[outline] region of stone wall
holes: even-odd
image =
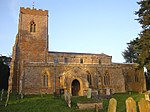
[[[82,64],[57,64],[54,69],[54,67],[53,63],[49,63],[32,62],[28,63],[25,63],[23,69],[24,67],[24,81],[23,90],[25,94],[30,94],[40,93],[41,91],[44,93],[50,93],[52,94],[55,90],[54,84],[55,76],[56,74],[56,89],[62,89],[66,90],[71,93],[72,92],[71,88],[73,80],[77,79],[79,81],[81,90],[79,91],[79,95],[86,95],[87,91],[89,87],[93,89],[94,90],[102,90],[104,94],[105,92],[106,94],[106,89],[110,89],[112,93],[121,92],[125,92],[129,90],[129,88],[131,88],[136,91],[138,91],[138,89],[134,88],[131,83],[127,85],[131,87],[126,88],[126,80],[123,74],[121,66],[115,65],[104,66],[95,64],[96,65]],[[108,71],[110,76],[110,83],[109,85],[105,85],[104,81],[105,71]],[[48,75],[48,87],[43,87],[42,84],[43,82],[42,77],[44,73]],[[92,80],[92,85],[90,86],[87,78],[87,74],[88,76],[90,73]],[[98,78],[101,77],[101,84],[99,87],[99,82]],[[125,70],[127,71],[131,74],[129,75],[133,75],[134,74],[130,73],[130,68],[129,70]],[[137,82],[136,84],[141,84],[141,82]],[[141,89],[144,90],[144,87]],[[56,71],[54,70],[55,68],[56,70]],[[135,70],[133,69],[132,69],[133,71]]]
[[[50,51],[48,55],[48,62],[52,62],[53,64],[54,58],[57,58],[59,63],[64,64],[66,64],[65,59],[66,57],[67,61],[67,64],[80,64],[80,59],[83,59],[83,63],[86,64],[94,64],[105,65],[109,65],[113,62],[111,62],[112,57],[102,53],[103,54],[99,54],[85,53],[80,53],[64,52],[54,52]]]

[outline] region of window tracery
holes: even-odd
[[[34,21],[33,20],[30,24],[30,32],[35,32],[36,30],[36,25]]]

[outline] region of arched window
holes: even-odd
[[[135,82],[139,82],[139,78],[138,78],[137,74],[134,74]]]
[[[132,82],[131,76],[129,75],[127,75],[126,78],[127,82]]]
[[[102,84],[102,77],[100,75],[98,78],[98,86],[101,86]]]
[[[101,63],[101,59],[99,59],[99,65],[101,65],[102,61]]]
[[[43,87],[48,87],[48,75],[43,75]]]
[[[104,85],[108,86],[109,84],[110,86],[110,77],[108,71],[105,71],[104,80]]]
[[[36,30],[36,25],[34,21],[33,20],[30,24],[30,32],[35,32]]]
[[[83,64],[83,58],[80,59],[80,64]]]
[[[68,58],[65,57],[64,59],[64,63],[67,64],[68,62]]]
[[[89,86],[93,85],[92,84],[92,78],[91,74],[88,74],[87,77],[88,83],[89,81]]]

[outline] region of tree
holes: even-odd
[[[139,18],[135,20],[139,20],[137,21],[143,26],[140,26],[144,29],[150,29],[150,19],[149,21],[150,17],[150,0],[142,0],[144,1],[137,2],[140,6],[140,7],[139,11],[135,12],[136,16],[137,14]]]
[[[127,64],[128,63],[134,63],[132,62],[137,63],[138,63],[137,56],[138,54],[136,48],[137,50],[136,45],[137,44],[139,40],[137,37],[135,40],[131,41],[129,42],[131,43],[127,43],[128,47],[127,48],[123,53],[122,51],[122,56],[123,56]]]
[[[138,57],[139,63],[141,67],[146,67],[148,71],[149,74],[150,72],[150,0],[144,0],[137,3],[141,6],[140,7],[139,11],[138,11],[134,14],[138,15],[139,18],[137,19],[136,20],[141,24],[142,30],[140,34],[139,35],[140,39],[138,44],[136,45],[138,50],[138,55],[139,53]]]
[[[131,59],[136,60],[136,61],[139,65],[139,67],[146,67],[147,71],[146,75],[147,89],[150,89],[150,0],[143,0],[139,2],[136,2],[140,5],[140,9],[136,12],[135,13],[138,17],[137,21],[141,24],[142,30],[139,34],[139,35],[138,39],[131,41],[128,44],[127,50],[125,50],[122,54],[124,58],[126,61],[127,62],[131,62]]]
[[[140,67],[146,67],[148,72],[150,72],[150,0],[142,0],[144,1],[136,2],[140,5],[140,9],[134,14],[138,15],[138,19],[135,19],[141,24],[142,30],[139,35],[139,37],[134,40],[129,42],[128,45],[127,50],[126,50],[123,52],[122,53],[123,56],[127,63],[128,62],[135,62],[139,63]]]
[[[4,56],[0,56],[0,90],[4,89],[5,90],[9,89],[8,88],[8,83],[9,73],[10,71],[9,64],[11,60],[11,58],[9,57]]]

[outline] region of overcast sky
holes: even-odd
[[[139,8],[138,3],[137,5],[138,0],[5,0],[0,0],[0,54],[4,55],[8,55],[12,54],[12,48],[15,42],[16,35],[18,31],[18,23],[19,13],[20,7],[26,7],[32,8],[33,1],[35,2],[35,8],[39,9],[48,10],[49,12],[49,26],[48,30],[49,36],[49,51],[77,52],[82,53],[80,52],[87,53],[104,53],[108,55],[112,56],[112,61],[121,63],[125,61],[124,60],[121,54],[127,46],[127,43],[131,40],[137,37],[141,30],[139,23],[135,19],[138,17],[134,14]]]

